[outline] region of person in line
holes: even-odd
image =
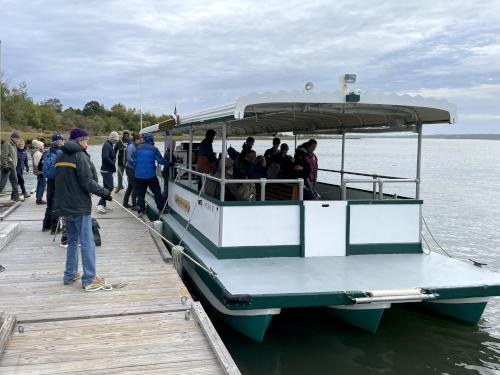
[[[307,143],[306,149],[307,151],[305,158],[310,167],[309,178],[311,191],[315,199],[320,199],[321,197],[317,191],[317,185],[318,163],[318,158],[314,152],[317,146],[317,141],[314,139],[310,139]]]
[[[126,165],[126,149],[130,141],[130,134],[128,130],[124,130],[122,134],[122,138],[116,143],[113,150],[118,166],[117,172],[118,176],[118,185],[115,191],[117,194],[120,190],[124,189],[123,184],[123,179],[125,171]]]
[[[163,204],[161,194],[161,190],[156,172],[156,162],[161,165],[165,165],[168,163],[162,156],[159,150],[154,145],[154,139],[152,133],[144,133],[144,142],[137,147],[135,153],[135,173],[137,192],[137,197],[139,209],[138,213],[141,215],[145,212],[145,197],[148,186],[153,194],[157,209],[161,212],[163,208]]]
[[[37,140],[32,140],[32,146],[34,151],[32,155],[32,166],[33,174],[37,177],[36,196],[36,204],[40,205],[42,204],[46,204],[46,201],[43,200],[43,196],[45,191],[46,184],[46,180],[41,169],[39,171],[38,166],[39,164],[44,152],[44,143]]]
[[[316,198],[312,190],[311,181],[310,182],[311,167],[308,160],[308,143],[306,142],[299,146],[296,151],[294,156],[294,160],[293,173],[292,171],[293,178],[302,178],[304,181],[304,200],[312,200]]]
[[[198,150],[197,164],[196,170],[201,173],[214,174],[218,167],[218,161],[213,150],[213,143],[216,133],[213,129],[208,129],[206,132],[205,137],[200,144]]]
[[[164,187],[162,193],[162,199],[164,203],[168,202],[168,196],[169,186],[168,186],[170,174],[170,169],[174,164],[174,160],[170,160],[170,149],[165,147],[164,158],[167,162],[168,163],[163,166],[162,173],[163,185]],[[175,141],[171,141],[173,142],[168,146],[174,148],[175,146]],[[196,163],[197,161],[199,159],[196,159]],[[172,153],[172,157],[174,158],[173,155]]]
[[[83,129],[75,128],[70,132],[70,139],[62,148],[62,152],[57,162],[55,184],[57,193],[55,203],[55,209],[58,215],[65,217],[68,243],[66,263],[63,282],[66,286],[82,278],[82,288],[87,291],[94,291],[109,287],[104,279],[96,275],[96,267],[95,244],[93,237],[91,212],[92,208],[91,194],[95,194],[108,201],[112,200],[111,192],[101,186],[93,179],[91,169],[89,157],[85,152],[88,146],[88,135]],[[80,242],[83,271],[83,278],[78,272],[78,246]]]
[[[11,133],[10,139],[6,141],[2,144],[1,150],[0,163],[1,168],[0,187],[0,192],[3,192],[7,182],[8,178],[10,182],[12,187],[11,200],[16,201],[20,200],[19,196],[17,176],[16,169],[18,161],[17,160],[17,144],[20,139],[20,133],[15,131]]]
[[[292,175],[294,159],[289,154],[288,156],[289,147],[286,143],[282,143],[280,147],[280,152],[273,155],[270,167],[268,168],[267,175],[268,179],[281,179],[294,178]]]
[[[135,152],[137,147],[142,143],[142,139],[140,134],[134,133],[132,137],[132,142],[127,145],[126,152],[126,167],[125,169],[127,177],[127,188],[124,195],[123,204],[124,207],[133,209],[134,210],[138,210],[137,203],[137,191],[135,175]],[[129,204],[129,200],[130,196],[131,198],[132,205]]]
[[[113,191],[114,187],[113,175],[116,171],[116,163],[115,154],[113,150],[115,145],[119,140],[119,135],[116,131],[112,131],[109,135],[107,141],[105,141],[102,147],[102,151],[101,155],[102,159],[101,169],[101,173],[103,180],[103,186],[110,191]],[[98,201],[97,209],[98,211],[105,214],[110,209],[106,207],[106,199],[102,198]]]
[[[44,152],[41,161],[38,166],[47,180],[47,190],[46,195],[47,205],[41,231],[51,231],[51,234],[55,234],[58,229],[59,216],[54,212],[55,186],[55,178],[56,172],[55,165],[57,159],[61,153],[61,148],[65,142],[64,137],[60,134],[53,134],[50,148]]]
[[[280,153],[280,145],[281,141],[280,138],[276,137],[272,139],[272,147],[266,150],[264,154],[264,156],[266,159],[266,164],[269,168],[270,167],[272,163],[272,157],[276,154]]]
[[[23,172],[25,168],[27,173],[29,171],[28,156],[25,147],[25,142],[21,138],[17,144],[17,157],[18,161],[17,164],[16,169],[18,184],[21,190],[22,195],[25,199],[30,197],[31,195],[26,191],[24,178],[23,177]]]

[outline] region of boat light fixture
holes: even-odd
[[[314,88],[314,84],[311,82],[307,82],[304,87],[304,90],[307,91],[312,91]]]

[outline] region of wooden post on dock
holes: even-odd
[[[10,314],[3,322],[0,328],[0,357],[2,353],[3,353],[12,334],[16,325],[16,318]]]

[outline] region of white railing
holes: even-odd
[[[347,193],[347,185],[349,184],[358,183],[362,184],[364,183],[368,184],[372,184],[373,188],[373,199],[384,199],[384,184],[391,183],[413,183],[419,186],[419,179],[403,178],[399,177],[357,172],[344,171],[328,169],[318,169],[321,171],[336,173],[339,173],[341,176],[341,199],[346,201]],[[345,179],[344,174],[359,176],[371,177],[371,179]],[[378,187],[378,193],[377,190],[377,185]],[[398,197],[395,195],[396,199]]]
[[[178,173],[187,173],[190,181],[193,175],[208,179],[219,183],[221,187],[220,192],[220,200],[223,201],[225,200],[225,184],[260,184],[260,201],[265,201],[266,195],[266,184],[298,184],[299,190],[299,201],[303,201],[303,196],[304,180],[299,178],[300,179],[268,179],[264,178],[258,179],[224,179],[216,177],[212,175],[195,171],[184,167],[178,166],[174,166],[175,169],[177,169]]]

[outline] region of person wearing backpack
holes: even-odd
[[[11,196],[11,200],[16,201],[20,200],[19,196],[17,176],[16,169],[18,161],[17,160],[17,145],[20,140],[20,135],[17,131],[13,131],[11,135],[10,139],[2,143],[1,150],[0,164],[1,168],[0,188],[0,192],[3,192],[8,179],[10,181],[12,188]]]
[[[44,152],[41,161],[38,166],[39,170],[41,170],[44,176],[47,180],[47,190],[46,197],[47,205],[41,231],[51,231],[51,234],[55,234],[57,230],[57,226],[59,219],[54,210],[55,188],[55,182],[56,170],[55,166],[58,156],[62,153],[61,148],[64,144],[64,137],[60,134],[53,134],[50,148]]]

